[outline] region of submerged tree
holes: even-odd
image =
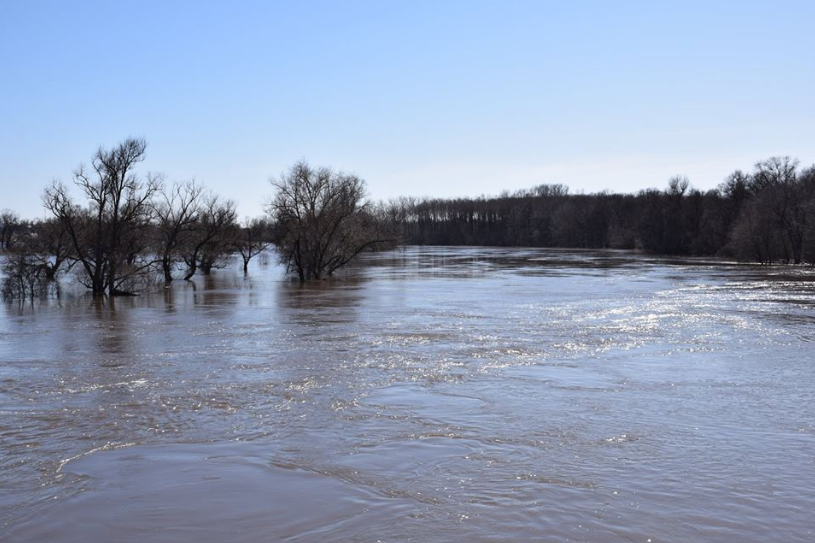
[[[231,244],[237,215],[235,203],[230,200],[222,201],[218,196],[211,194],[202,198],[198,217],[187,240],[182,248],[182,255],[187,267],[187,272],[184,279],[189,281],[199,269],[205,276],[209,274],[214,267],[218,267],[231,250]]]
[[[248,266],[251,259],[259,254],[269,246],[269,237],[270,229],[268,223],[259,217],[252,219],[246,219],[244,225],[236,229],[233,241],[233,248],[242,256],[244,273],[248,273]]]
[[[30,234],[23,239],[21,249],[31,256],[43,275],[45,281],[50,282],[56,281],[60,276],[70,270],[76,261],[73,257],[73,252],[70,238],[67,231],[59,221],[52,217],[46,220],[37,222],[33,224]]]
[[[326,167],[313,169],[304,160],[294,165],[289,172],[271,181],[276,190],[268,210],[275,223],[274,242],[279,251],[282,262],[295,272],[301,282],[330,276],[362,252],[392,241],[394,237],[382,232],[380,225],[368,211],[364,181],[356,176],[336,172]]]
[[[5,259],[0,267],[3,277],[0,293],[3,298],[20,299],[42,297],[59,291],[57,282],[58,276],[71,267],[71,251],[67,233],[60,223],[53,219],[44,221],[34,222],[16,236],[14,246],[7,251]]]
[[[148,232],[153,210],[152,199],[160,187],[159,179],[151,175],[144,180],[135,174],[134,167],[145,158],[146,142],[142,139],[129,138],[111,150],[99,149],[93,157],[90,168],[81,165],[74,173],[74,182],[88,201],[84,207],[73,202],[66,186],[56,182],[45,191],[44,205],[62,225],[70,240],[72,258],[78,262],[84,272],[79,279],[96,295],[132,294],[132,282],[152,265],[152,260],[145,257],[148,247]]]
[[[203,187],[193,181],[181,184],[175,183],[166,191],[162,192],[155,210],[157,234],[157,242],[156,251],[166,284],[173,281],[172,272],[178,262],[182,257],[184,249],[190,244],[197,227],[201,214],[200,202],[202,195]]]
[[[43,271],[37,263],[34,256],[22,251],[11,251],[3,261],[0,270],[2,274],[2,280],[0,284],[0,296],[4,299],[32,299],[43,296],[48,284],[43,275]]]

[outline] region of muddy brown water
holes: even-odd
[[[705,260],[664,260],[619,252],[414,247],[366,257],[341,280],[299,287],[272,260],[254,262],[247,277],[235,267],[141,297],[102,302],[68,294],[59,302],[0,305],[0,542],[147,541],[320,541],[807,542],[815,539],[815,273],[808,269],[751,267]]]

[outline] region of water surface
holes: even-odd
[[[629,253],[468,248],[412,248],[367,256],[341,280],[300,287],[271,262],[255,262],[246,278],[236,267],[137,298],[102,301],[69,296],[59,302],[0,306],[0,539],[4,541],[431,541],[811,541],[815,535],[815,363],[815,274],[806,269],[740,266],[716,261],[655,259]]]

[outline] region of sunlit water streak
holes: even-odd
[[[0,534],[1,541],[268,541],[276,539],[370,541],[812,541],[815,525],[815,371],[811,344],[815,336],[815,275],[808,269],[739,266],[715,261],[653,259],[627,253],[501,249],[413,248],[368,256],[342,280],[301,287],[285,278],[279,266],[255,264],[247,277],[231,269],[138,298],[99,302],[80,296],[42,304],[0,306]]]

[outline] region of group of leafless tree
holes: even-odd
[[[58,278],[70,271],[96,296],[132,295],[156,282],[170,283],[179,276],[188,281],[197,273],[206,274],[228,263],[235,254],[240,256],[245,274],[252,259],[274,243],[282,261],[301,282],[329,277],[361,252],[394,245],[397,236],[370,210],[365,193],[365,183],[360,178],[325,168],[313,168],[301,161],[272,183],[276,191],[267,209],[269,217],[249,219],[239,225],[235,204],[207,191],[195,181],[167,184],[159,174],[140,175],[136,168],[145,159],[146,141],[131,137],[112,149],[98,149],[88,166],[82,165],[73,172],[73,190],[81,195],[81,202],[73,199],[69,186],[55,181],[46,190],[42,200],[51,217],[43,221],[27,222],[8,210],[0,214],[0,249],[5,255],[2,266],[3,293],[6,297],[33,298],[58,291]]]
[[[140,175],[135,167],[145,159],[146,141],[131,138],[110,150],[99,148],[89,164],[73,171],[73,183],[83,200],[75,201],[66,185],[54,181],[42,198],[50,218],[28,223],[9,210],[0,213],[0,252],[4,253],[2,294],[14,297],[36,297],[58,291],[58,278],[70,271],[95,295],[129,295],[156,281],[168,284],[178,277],[189,280],[197,273],[208,274],[239,254],[246,273],[250,260],[273,243],[283,263],[301,282],[329,277],[364,251],[391,247],[399,243],[438,245],[471,245],[638,249],[659,254],[682,255],[719,255],[762,263],[815,264],[815,166],[802,169],[797,160],[778,156],[757,163],[752,172],[734,171],[718,188],[704,192],[693,188],[684,176],[673,177],[665,190],[648,190],[633,194],[570,194],[564,185],[545,185],[492,198],[432,199],[401,198],[373,206],[366,200],[365,183],[359,177],[300,162],[272,182],[275,192],[268,206],[268,217],[238,223],[235,204],[210,192],[194,181],[166,184],[160,175]]]
[[[76,202],[66,184],[55,182],[45,190],[43,202],[51,217],[45,220],[32,222],[21,221],[16,214],[4,211],[0,217],[0,246],[5,255],[3,266],[3,294],[8,297],[35,297],[53,292],[61,275],[73,270],[78,280],[95,295],[130,295],[144,288],[160,274],[166,284],[172,282],[177,271],[183,271],[183,279],[190,279],[196,272],[206,274],[226,261],[229,255],[237,252],[243,256],[245,271],[250,260],[268,245],[272,231],[267,221],[258,218],[239,225],[234,202],[222,199],[194,181],[166,184],[160,176],[149,174],[142,176],[136,172],[136,166],[145,159],[146,144],[144,140],[131,138],[112,149],[98,149],[88,166],[82,165],[73,172],[73,185],[83,199]]]
[[[543,185],[532,189],[490,198],[432,199],[399,198],[382,205],[378,211],[380,219],[397,227],[404,242],[412,244],[518,246],[639,249],[657,254],[682,255],[716,255],[767,264],[778,263],[815,264],[815,166],[802,169],[797,160],[787,157],[773,157],[756,164],[752,172],[734,171],[718,188],[704,192],[693,188],[684,176],[673,177],[665,190],[648,190],[633,194],[598,193],[592,194],[570,194],[564,185]]]

